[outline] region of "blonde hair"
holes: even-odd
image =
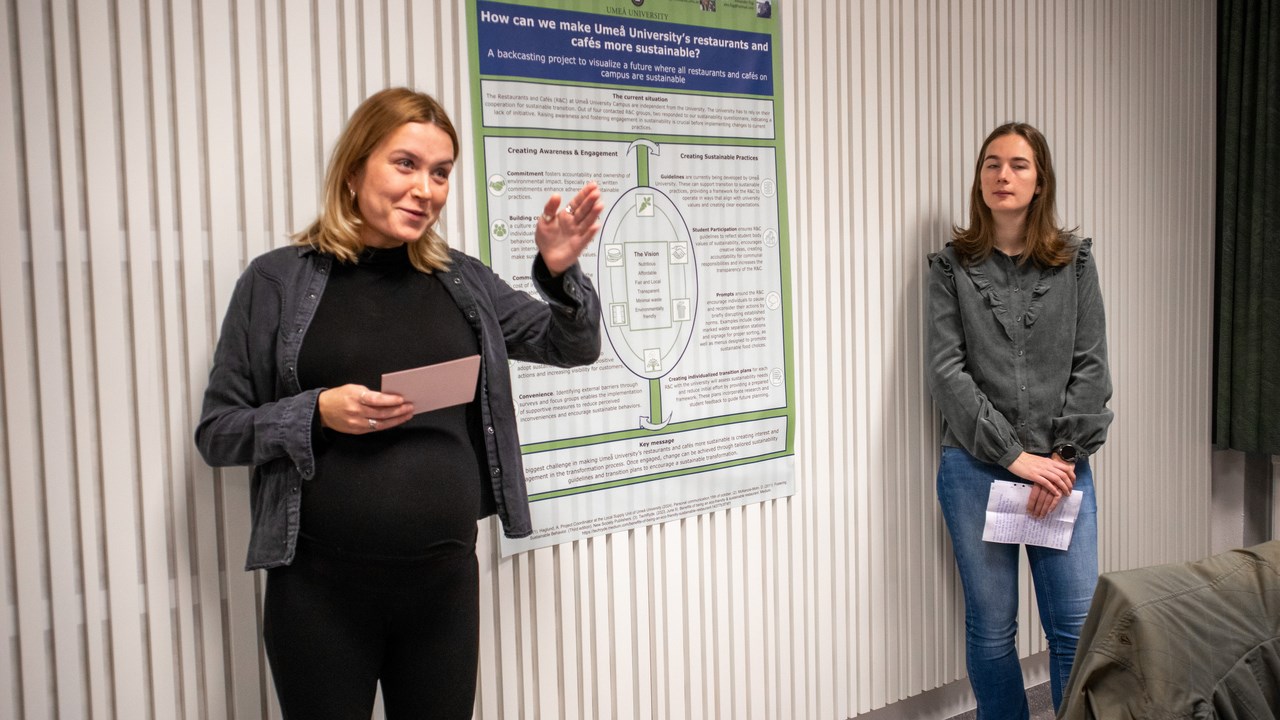
[[[1026,244],[1019,261],[1033,260],[1039,267],[1062,267],[1073,261],[1075,249],[1070,240],[1073,231],[1059,227],[1055,207],[1056,178],[1047,141],[1039,130],[1026,123],[1012,122],[1001,125],[991,132],[983,143],[976,162],[970,200],[970,223],[968,228],[952,227],[953,246],[960,260],[966,265],[981,263],[989,256],[994,246],[994,220],[990,209],[983,198],[981,176],[987,149],[994,140],[1007,135],[1017,135],[1025,139],[1033,150],[1039,193],[1032,198],[1026,221]]]
[[[329,160],[324,182],[319,217],[306,229],[293,236],[294,243],[311,246],[344,262],[355,262],[365,246],[359,235],[364,222],[348,182],[364,165],[375,148],[402,125],[413,122],[431,124],[443,130],[451,139],[455,161],[459,152],[458,136],[444,108],[431,96],[404,88],[389,88],[370,96],[354,112],[339,138]],[[425,273],[449,268],[449,247],[433,226],[425,230],[419,241],[409,244],[408,253],[413,267]]]

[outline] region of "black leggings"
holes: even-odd
[[[301,541],[293,565],[269,570],[264,606],[263,639],[285,720],[370,720],[378,682],[382,684],[384,706],[389,720],[425,718],[472,718],[475,696],[478,644],[478,567],[474,549],[452,551],[428,562],[409,565],[376,564],[335,557]]]

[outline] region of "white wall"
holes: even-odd
[[[1086,0],[797,0],[776,5],[783,27],[800,417],[798,492],[792,498],[499,559],[492,521],[481,532],[483,616],[479,717],[846,718],[920,693],[963,676],[959,591],[932,489],[937,425],[921,379],[924,257],[962,220],[973,155],[988,128],[1015,117],[1039,125],[1055,148],[1063,216],[1095,239],[1108,309],[1117,421],[1097,464],[1104,571],[1200,557],[1209,549],[1214,46],[1214,2]],[[311,218],[326,153],[348,113],[370,91],[407,83],[438,95],[465,132],[470,126],[463,2],[318,0],[308,3],[8,0],[0,17],[0,99],[15,110],[0,119],[0,494],[0,716],[16,718],[256,718],[277,716],[258,640],[259,575],[240,572],[247,535],[247,474],[204,467],[190,441],[218,324],[239,269]],[[464,161],[446,217],[446,234],[460,247],[475,249],[473,180]],[[1028,596],[1021,651],[1043,649]]]
[[[1280,457],[1234,450],[1217,450],[1212,453],[1212,474],[1211,552],[1218,553],[1235,548],[1251,546],[1277,538],[1276,527],[1280,497],[1275,484],[1280,481]]]

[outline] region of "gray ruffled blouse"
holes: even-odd
[[[1060,443],[1072,443],[1081,455],[1091,455],[1103,445],[1114,414],[1106,407],[1112,391],[1107,360],[1104,308],[1090,239],[1072,239],[1077,251],[1072,263],[1058,268],[1041,268],[1031,261],[1022,264],[996,250],[982,263],[965,268],[950,245],[929,257],[927,340],[927,373],[932,394],[943,420],[942,444],[963,448],[977,459],[1007,467],[1023,452],[1048,453]]]

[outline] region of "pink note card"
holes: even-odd
[[[415,414],[471,402],[475,396],[480,359],[478,354],[454,360],[382,375],[381,392],[401,395],[414,406]]]

